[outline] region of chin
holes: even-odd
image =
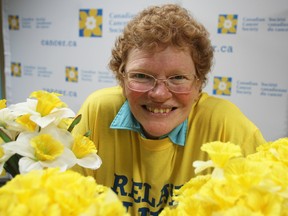
[[[165,131],[167,130],[164,131],[162,130],[160,131],[155,131],[154,129],[152,133],[148,132],[150,131],[148,130],[143,129],[145,130],[145,135],[147,138],[154,139],[158,138],[167,134],[172,130],[167,131],[169,130]]]

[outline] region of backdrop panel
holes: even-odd
[[[126,23],[140,10],[151,4],[178,3],[186,7],[199,20],[208,28],[215,51],[215,63],[205,90],[210,94],[233,101],[262,131],[267,140],[273,140],[281,137],[288,136],[288,63],[287,58],[288,42],[288,5],[286,0],[251,0],[237,0],[232,2],[225,0],[197,0],[167,1],[162,0],[120,1],[72,0],[51,1],[37,0],[2,0],[3,7],[3,28],[4,34],[6,90],[9,104],[24,101],[32,91],[41,89],[63,93],[63,99],[73,110],[77,111],[87,96],[97,89],[116,85],[116,81],[107,66],[115,39],[123,29]]]

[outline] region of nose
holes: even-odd
[[[154,88],[149,91],[149,96],[153,99],[158,102],[162,102],[167,100],[167,99],[171,98],[172,94],[168,88],[165,80],[157,80],[156,84],[155,84]]]

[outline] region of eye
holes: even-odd
[[[133,78],[140,79],[146,79],[151,77],[146,74],[140,73],[133,73]]]
[[[190,80],[190,78],[186,75],[176,75],[169,77],[169,80],[174,81],[172,80],[177,81],[181,81]]]
[[[132,81],[141,82],[154,82],[154,80],[153,76],[143,73],[134,72],[130,72],[129,74],[128,72],[128,76],[131,81],[134,80]]]

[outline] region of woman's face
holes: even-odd
[[[132,113],[141,125],[147,137],[153,139],[169,133],[176,127],[182,123],[188,116],[194,101],[197,99],[201,85],[200,81],[195,81],[191,91],[188,93],[175,93],[170,91],[162,81],[158,81],[153,89],[145,92],[137,92],[127,87],[127,79],[124,79],[124,87],[123,91],[128,100]],[[182,75],[187,74],[191,75],[196,75],[196,70],[190,54],[187,50],[179,50],[173,47],[168,47],[164,49],[160,49],[156,52],[148,52],[143,50],[135,49],[131,50],[128,56],[125,73],[134,72],[138,72],[152,75],[156,78],[161,79],[165,79],[173,75]]]

